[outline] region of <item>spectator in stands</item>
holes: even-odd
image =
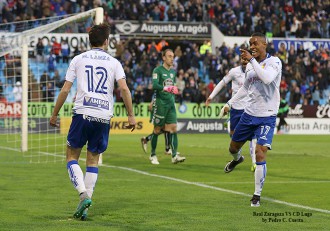
[[[74,56],[81,54],[79,53],[83,53],[80,51],[80,47],[78,46],[76,46],[76,48],[75,46],[72,54],[72,57],[70,58],[76,57]]]
[[[164,39],[162,40],[156,45],[156,49],[159,54],[165,47],[169,46],[169,45],[168,41],[167,43]]]
[[[42,10],[42,16],[45,17],[50,17],[51,15],[52,9],[51,11],[52,6],[50,2],[50,0],[42,0],[41,6]]]
[[[167,11],[167,15],[168,21],[177,21],[178,16],[177,12],[175,8],[175,5],[173,4],[171,4],[168,9]]]
[[[52,50],[52,46],[50,41],[48,41],[46,45],[44,47],[43,51],[44,61],[47,62]]]
[[[52,50],[49,56],[47,61],[48,65],[48,71],[50,72],[54,72],[56,68],[57,63],[56,62],[56,57],[53,53]]]
[[[152,87],[152,82],[150,81],[145,90],[144,102],[151,102],[153,97],[154,91]]]
[[[320,27],[320,23],[316,20],[314,15],[311,15],[309,26],[310,30],[310,37],[313,38],[321,38],[321,34],[319,29]]]
[[[0,11],[2,16],[2,11],[5,6],[8,5],[7,0],[0,0]]]
[[[143,1],[132,4],[128,1],[104,1],[103,6],[106,12],[106,20],[111,21],[115,19],[128,20],[135,18],[145,20],[155,17],[161,21],[177,21],[189,19],[189,21],[212,21],[226,35],[249,35],[256,30],[265,30],[273,33],[273,37],[297,36],[297,38],[304,37],[318,37],[329,38],[329,15],[326,1],[315,3],[311,1],[306,2],[297,0],[291,2],[283,1],[218,1],[216,5],[211,1]],[[296,51],[293,46],[288,50],[281,48],[277,55],[283,60],[283,75],[286,88],[292,90],[292,80],[296,81],[301,95],[299,102],[306,102],[303,93],[313,95],[313,100],[317,103],[318,99],[326,98],[329,94],[330,74],[329,49],[318,48],[313,52],[304,49],[301,44]],[[176,55],[175,63],[178,70],[183,70],[183,75],[187,74],[186,82],[190,76],[189,69],[193,70],[195,80],[198,81],[198,74],[208,85],[210,77],[215,84],[220,81],[226,71],[237,64],[237,48],[239,44],[233,48],[225,44],[215,51],[207,53],[202,46],[183,42]],[[10,22],[27,19],[23,14],[31,15],[31,19],[38,19],[56,15],[60,12],[72,13],[85,11],[99,5],[103,1],[68,1],[60,0],[52,1],[48,0],[28,1],[8,1],[0,0],[0,7],[2,15],[2,22]],[[132,82],[136,81],[143,85],[146,91],[148,84],[151,80],[151,71],[160,61],[158,45],[162,44],[163,40],[156,40],[151,43],[147,40],[141,41],[133,40],[122,40],[116,44],[116,55],[129,70]],[[11,83],[15,83],[20,74],[16,65],[21,65],[16,62],[12,63],[9,58],[5,75],[11,79]],[[43,55],[46,63],[50,55],[51,45],[47,43],[44,47]],[[230,88],[218,95],[221,103],[230,94]],[[77,26],[77,30],[86,32],[86,24],[80,22]],[[73,56],[85,50],[85,47],[78,47],[71,52]],[[268,50],[269,54],[275,54],[275,48],[269,46]],[[12,23],[10,31],[21,30]],[[315,90],[308,88],[304,90],[305,85],[309,86],[311,82]],[[159,9],[159,14],[151,16],[151,12]],[[132,16],[132,12],[138,12],[138,17]],[[167,44],[171,47],[175,49],[175,44]],[[215,52],[217,63],[212,56]],[[323,77],[317,77],[321,71]],[[128,52],[121,58],[124,51]],[[129,63],[125,58],[130,57]],[[199,54],[199,49],[204,54]],[[17,11],[22,12],[18,16]],[[62,57],[64,52],[61,48]],[[40,25],[37,20],[35,24]]]
[[[47,84],[50,80],[50,76],[48,75],[47,71],[44,71],[42,75],[40,76],[39,87],[40,85],[40,90],[44,92],[46,88]]]
[[[312,94],[310,89],[308,88],[307,88],[304,96],[303,105],[312,105]]]
[[[291,105],[296,105],[301,103],[301,95],[299,85],[298,87],[296,83],[294,83],[291,90],[290,99]]]
[[[69,61],[70,53],[70,49],[69,45],[66,40],[63,40],[61,46],[61,51],[63,63],[68,63]]]
[[[2,22],[5,23],[10,23],[14,21],[14,15],[8,5],[9,4],[5,4],[3,7],[2,12]]]
[[[46,84],[46,88],[44,92],[43,91],[43,96],[46,102],[54,102],[55,94],[54,83],[51,81]]]
[[[148,49],[147,52],[148,54],[157,53],[158,52],[156,42],[154,40],[151,42],[152,43],[148,45]]]
[[[58,16],[62,16],[67,15],[67,13],[62,6],[60,6],[58,11],[56,11],[56,15]]]
[[[52,55],[53,53],[56,57],[56,62],[59,63],[61,58],[61,45],[57,40],[56,38],[55,38],[52,45]]]
[[[213,22],[226,35],[248,35],[254,31],[261,31],[272,32],[275,37],[295,36],[298,37],[329,37],[329,14],[327,1],[318,1],[316,5],[313,1],[270,1],[266,0],[256,1],[218,1],[216,5],[214,1],[142,1],[138,2],[124,1],[78,1],[74,0],[66,1],[62,0],[52,1],[48,0],[30,1],[10,1],[11,7],[3,0],[1,0],[0,8],[2,12],[2,23],[13,22],[15,18],[21,20],[25,20],[27,15],[33,18],[44,18],[56,15],[61,16],[72,13],[83,12],[96,7],[101,6],[105,9],[105,17],[107,21],[120,20],[130,20],[177,21],[197,21],[195,22],[209,21]],[[80,31],[85,32],[87,28],[81,28]],[[16,31],[14,25],[12,31]]]
[[[188,102],[193,102],[194,100],[194,95],[196,94],[195,89],[191,86],[189,82],[187,82],[184,89],[182,93],[183,101]]]
[[[61,88],[62,88],[63,84],[64,84],[65,80],[61,78],[60,74],[59,76],[59,72],[60,71],[56,70],[54,72],[53,80],[56,87]]]
[[[202,55],[206,55],[204,54],[208,51],[210,53],[212,53],[212,49],[210,41],[206,40],[205,40],[203,44],[203,45],[200,46],[200,48],[199,53]]]
[[[137,104],[144,102],[145,93],[144,90],[144,86],[142,85],[138,85],[135,90],[133,96],[133,102]]]
[[[294,64],[297,58],[297,56],[295,50],[294,45],[291,45],[288,53],[287,60],[287,64],[291,66],[292,65]]]
[[[181,68],[178,72],[176,83],[176,85],[180,93],[182,93],[185,87],[185,82],[183,78],[184,76],[184,70],[182,69]]]
[[[20,61],[20,59],[15,57],[16,56],[8,55],[6,57],[6,63],[5,67],[3,71],[5,78],[6,76],[7,82],[7,83],[12,84],[13,84],[17,81],[20,81],[20,78],[17,78],[22,75],[19,72],[19,66],[21,65],[19,61]]]
[[[36,58],[38,62],[43,62],[44,58],[44,47],[41,37],[40,39],[39,37],[38,42],[36,46]]]
[[[281,43],[278,53],[278,57],[280,58],[282,62],[286,63],[287,55],[287,51],[284,43]]]
[[[325,75],[324,77],[320,71],[317,75],[316,81],[315,84],[320,91],[321,92],[322,92],[328,88],[328,82],[326,78],[325,79]]]
[[[298,30],[301,23],[297,18],[297,16],[293,16],[293,20],[290,28],[290,36],[291,36],[295,37],[296,35],[297,30]]]

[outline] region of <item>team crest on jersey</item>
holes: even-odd
[[[173,73],[170,73],[170,77],[173,78],[174,78],[174,77]]]
[[[157,73],[153,73],[153,79],[157,79]]]
[[[165,79],[163,83],[165,87],[166,86],[173,86],[174,84],[173,80],[169,78],[168,78],[166,79]]]
[[[263,68],[263,70],[266,64],[264,62],[261,66]]]
[[[100,108],[104,109],[109,110],[109,102],[104,100],[99,99],[91,97],[84,97],[83,105],[88,106]]]

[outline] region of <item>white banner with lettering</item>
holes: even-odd
[[[287,126],[287,127],[282,130],[284,134],[305,134],[326,135],[330,135],[330,119],[326,118],[321,119],[317,118],[286,118]],[[279,121],[279,119],[278,118],[277,121],[277,125]]]

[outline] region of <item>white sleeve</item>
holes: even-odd
[[[76,78],[76,75],[75,66],[77,58],[76,57],[72,59],[69,66],[67,71],[66,73],[65,80],[66,80],[73,83]]]
[[[250,62],[252,65],[259,79],[264,83],[268,85],[275,80],[282,68],[281,67],[282,65],[280,60],[277,61],[279,62],[273,62],[268,65],[265,66],[265,68],[261,68],[263,67],[253,58]]]
[[[224,76],[224,77],[216,86],[209,97],[212,99],[220,92],[222,88],[228,84],[228,83],[232,81],[234,77],[232,69],[230,69],[230,70],[226,76]]]
[[[226,84],[225,83],[222,79],[216,86],[210,95],[209,98],[213,99],[221,90]]]
[[[116,81],[120,80],[121,79],[126,79],[126,76],[123,68],[120,62],[117,59],[117,64],[115,70],[115,77]]]

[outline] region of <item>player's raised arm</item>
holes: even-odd
[[[224,80],[221,80],[216,86],[210,95],[207,99],[205,103],[206,106],[208,106],[211,102],[214,97],[220,92],[222,88],[226,86],[226,84]]]
[[[257,41],[255,38],[253,38],[250,45],[251,45],[251,54],[248,50],[242,49],[240,49],[242,58],[249,61],[251,64],[259,79],[264,83],[268,85],[269,84],[273,82],[282,70],[282,64],[279,58],[275,57],[272,58],[277,59],[279,59],[277,61],[265,66],[261,66],[259,62],[252,56],[255,53],[257,53],[257,49],[255,48]],[[262,37],[260,44],[261,43],[266,47],[267,43]]]
[[[273,82],[282,70],[282,66],[281,62],[277,57],[273,57],[279,60],[277,61],[279,62],[272,63],[274,64],[269,65],[264,68],[259,64],[257,60],[253,59],[250,62],[252,65],[254,69],[257,74],[259,79],[263,81],[267,85]]]

